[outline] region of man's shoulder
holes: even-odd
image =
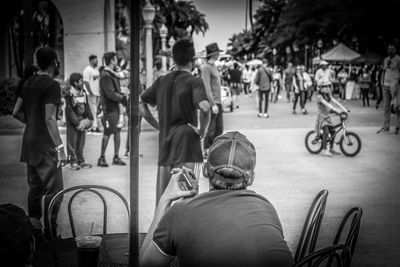
[[[101,70],[100,77],[107,77],[112,76],[110,72],[106,70],[103,70],[102,72]]]
[[[270,202],[266,198],[262,196],[251,190],[246,189],[244,190],[214,190],[203,193],[199,195],[194,198],[186,199],[178,203],[177,204],[177,208],[180,209],[188,208],[192,206],[197,206],[201,203],[212,203],[214,199],[214,201],[221,201],[221,199],[229,200],[230,199],[234,199],[238,197],[242,198],[247,197],[253,199],[256,201]]]
[[[400,56],[396,54],[393,59],[394,60],[399,63],[400,63]]]
[[[204,63],[199,67],[202,69],[211,69],[212,67],[212,65],[210,63],[206,62]]]

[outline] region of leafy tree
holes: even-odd
[[[260,7],[256,11],[254,18],[255,22],[252,26],[252,30],[248,32],[244,31],[238,34],[234,34],[230,40],[231,50],[228,52],[235,57],[242,56],[245,54],[255,54],[261,57],[270,50],[268,43],[268,38],[274,31],[279,19],[282,10],[285,5],[285,0],[263,0]],[[252,7],[249,7],[250,13],[252,15]],[[251,5],[252,1],[249,2]]]
[[[232,56],[236,58],[239,57],[243,57],[243,56],[251,53],[254,49],[254,39],[251,31],[245,31],[245,29],[242,33],[234,34],[229,40],[228,46],[229,48],[228,53],[232,55]]]
[[[165,24],[168,30],[168,34],[167,39],[173,36],[175,40],[187,37],[188,35],[187,29],[190,25],[191,31],[189,34],[191,37],[194,33],[198,34],[202,32],[203,36],[209,28],[209,26],[205,19],[205,15],[199,12],[192,1],[159,0],[157,0],[153,3],[157,10],[154,22],[154,28],[153,32],[155,37],[153,42],[154,52],[157,53],[161,46],[161,39],[159,34],[159,30],[162,24]]]
[[[253,50],[258,53],[263,52],[269,52],[271,47],[285,48],[295,42],[302,47],[304,44],[315,46],[318,40],[320,39],[329,44],[324,48],[328,48],[334,39],[343,42],[362,53],[371,50],[382,53],[384,53],[386,43],[393,40],[398,43],[399,33],[395,25],[398,25],[398,10],[400,10],[400,1],[396,0],[388,0],[386,1],[374,0],[264,0],[261,6],[257,11],[254,17],[255,23],[251,34],[254,39]]]
[[[159,30],[162,24],[165,24],[168,30],[167,41],[172,35],[176,41],[177,40],[188,36],[187,28],[191,25],[191,31],[189,34],[191,37],[194,33],[198,34],[202,32],[203,36],[209,28],[209,26],[205,19],[205,15],[199,12],[192,1],[159,0],[154,0],[150,3],[155,7],[156,11],[155,17],[153,23],[153,52],[155,56],[161,48],[161,40]],[[129,24],[126,18],[120,20],[119,15],[117,11],[116,17],[120,24],[116,26],[121,31],[127,32],[127,28]],[[121,4],[126,8],[128,0],[121,0]],[[146,3],[143,0],[143,7]],[[140,35],[144,36],[144,32]],[[143,20],[141,25],[144,25]]]

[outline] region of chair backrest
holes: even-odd
[[[57,193],[52,199],[49,205],[48,210],[48,216],[50,231],[51,235],[53,234],[52,227],[50,220],[53,210],[55,203],[61,200],[66,193],[75,191],[70,198],[68,202],[68,214],[72,233],[73,237],[77,237],[76,236],[75,226],[72,213],[72,203],[76,196],[84,192],[91,192],[97,195],[101,199],[103,206],[103,234],[107,234],[107,203],[104,197],[97,189],[108,191],[113,193],[119,197],[123,202],[126,208],[129,222],[129,206],[127,201],[121,193],[112,188],[100,185],[80,185],[78,186],[74,186],[63,190]],[[54,238],[52,235],[50,238]]]
[[[324,189],[319,192],[313,201],[309,209],[300,237],[295,254],[294,261],[297,262],[308,254],[314,251],[319,233],[319,231],[327,202],[328,190]]]
[[[297,267],[306,266],[310,267],[325,266],[331,266],[331,263],[334,262],[336,267],[350,267],[350,250],[348,246],[344,244],[336,244],[338,245],[333,245],[319,250],[312,253],[303,258],[292,267]]]
[[[363,211],[361,207],[353,207],[346,213],[339,227],[332,245],[335,245],[339,243],[346,225],[350,222],[347,235],[344,241],[344,244],[348,246],[350,249],[350,254],[352,258],[354,253],[354,252],[357,241],[361,223],[361,219]],[[349,219],[352,218],[351,221]]]

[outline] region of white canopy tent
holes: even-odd
[[[313,64],[318,64],[322,60],[336,62],[344,62],[349,63],[354,60],[360,57],[361,55],[353,50],[342,43],[339,43],[339,44],[326,52],[319,57],[317,57],[313,58]]]

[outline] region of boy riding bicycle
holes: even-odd
[[[331,113],[341,114],[339,113],[343,112],[347,113],[349,111],[333,97],[329,85],[321,85],[318,90],[319,94],[317,100],[317,108],[318,108],[316,124],[315,128],[316,136],[312,143],[317,143],[320,137],[320,130],[323,129],[322,138],[322,155],[330,157],[334,155],[341,155],[333,149],[334,139],[333,141],[335,130],[333,126],[331,118],[333,114]],[[330,150],[327,149],[327,141],[329,133],[331,134],[332,138],[330,142]]]

